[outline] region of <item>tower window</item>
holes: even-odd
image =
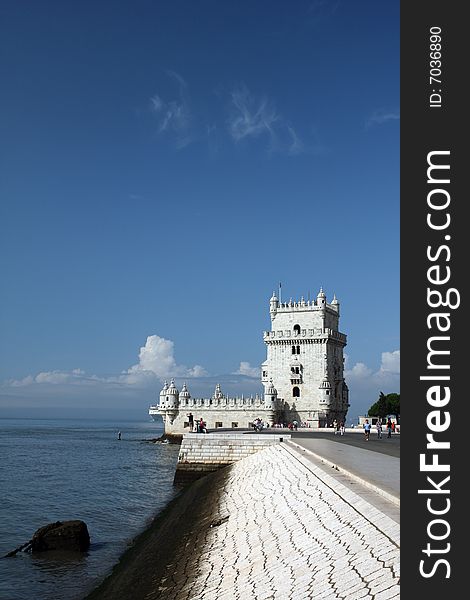
[[[296,354],[296,346],[292,346],[292,353],[293,355]]]
[[[293,397],[296,398],[300,398],[300,390],[297,386],[293,388]]]
[[[300,326],[297,324],[295,324],[293,330],[294,330],[294,334],[299,335],[300,335]]]
[[[300,346],[296,346],[296,353],[299,354],[300,354]]]

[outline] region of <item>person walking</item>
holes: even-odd
[[[371,424],[370,424],[368,419],[366,419],[364,424],[363,427],[366,441],[369,441],[371,428]]]
[[[340,423],[340,434],[341,436],[344,435],[345,431],[345,424],[342,420]]]
[[[118,440],[121,440],[121,431],[118,431]]]
[[[376,426],[377,431],[377,435],[378,439],[381,439],[382,437],[382,425],[380,420],[378,420]]]
[[[193,431],[194,423],[194,418],[192,413],[191,412],[187,415],[188,417],[189,425],[189,429],[191,433]]]
[[[391,418],[388,418],[387,425],[387,438],[391,438],[392,430],[392,423]]]

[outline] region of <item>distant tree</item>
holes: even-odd
[[[392,393],[387,395],[388,410],[388,414],[392,414],[397,415],[398,418],[400,415],[400,394],[394,393]]]
[[[392,393],[385,396],[383,392],[380,392],[379,399],[369,408],[368,415],[372,417],[378,417],[382,419],[384,418],[389,414],[394,414],[398,416],[400,415],[400,395],[396,393]]]

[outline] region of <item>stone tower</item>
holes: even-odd
[[[324,292],[321,288],[315,301],[305,301],[303,297],[298,301],[292,301],[281,303],[274,292],[269,302],[271,322],[271,331],[264,332],[264,339],[267,349],[267,359],[262,365],[262,380],[267,396],[273,386],[277,392],[277,407],[279,420],[306,422],[312,427],[322,427],[331,424],[334,419],[345,421],[348,406],[348,390],[343,373],[344,366],[343,349],[346,344],[346,335],[339,331],[340,305],[335,295],[331,303],[328,303]]]

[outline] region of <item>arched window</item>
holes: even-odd
[[[294,330],[294,334],[296,335],[300,335],[300,326],[297,324],[295,324],[293,330]]]
[[[300,390],[297,386],[293,388],[293,397],[296,398],[300,398]]]
[[[300,354],[300,346],[296,346],[296,353],[299,354]]]
[[[296,346],[292,346],[292,354],[296,354]]]

